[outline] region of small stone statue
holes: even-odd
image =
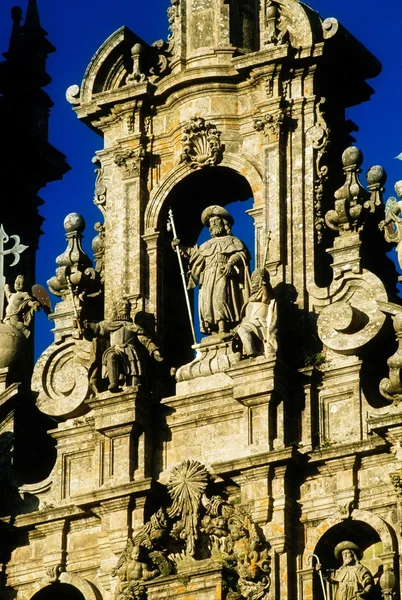
[[[277,335],[277,307],[273,289],[270,280],[269,273],[264,269],[258,269],[251,275],[251,294],[248,300],[243,307],[242,312],[243,317],[241,322],[233,331],[236,337],[240,340],[242,357],[254,357],[259,355],[263,355],[267,356],[276,353],[278,348]]]
[[[336,586],[335,593],[335,600],[358,600],[367,596],[371,590],[374,583],[372,575],[368,569],[360,563],[361,553],[360,548],[352,542],[348,541],[338,543],[334,550],[334,553],[337,560],[342,559],[342,566],[333,573],[330,573],[327,577],[328,581]]]
[[[129,540],[126,547],[119,560],[116,567],[113,571],[113,575],[117,575],[119,579],[119,583],[117,587],[115,596],[116,600],[137,599],[145,597],[145,589],[140,583],[154,578],[159,575],[159,569],[151,570],[141,556],[142,551],[141,546],[135,545]]]
[[[114,309],[111,321],[104,321],[97,323],[84,322],[84,329],[91,329],[95,337],[100,336],[110,339],[110,347],[103,353],[102,362],[102,377],[109,379],[108,389],[112,392],[117,392],[121,390],[120,385],[123,381],[127,385],[137,385],[143,373],[143,367],[140,357],[140,347],[143,346],[156,361],[161,362],[163,358],[158,347],[139,325],[133,323],[130,316],[131,304],[127,299],[121,298],[114,303]]]
[[[206,208],[201,215],[201,220],[204,225],[209,227],[211,238],[199,247],[187,248],[180,247],[181,254],[189,259],[188,289],[193,289],[199,283],[199,304],[200,328],[202,333],[216,333],[223,334],[230,331],[241,319],[240,315],[241,309],[249,295],[249,270],[250,254],[244,243],[238,238],[232,235],[231,228],[234,222],[233,218],[224,207],[213,205]],[[176,239],[172,241],[174,247],[179,246],[180,241]]]
[[[24,290],[24,275],[18,275],[15,280],[14,287],[15,291],[12,293],[10,286],[6,284],[4,288],[6,298],[8,303],[5,312],[4,323],[22,332],[26,338],[30,337],[34,313],[40,311],[42,307],[41,302]]]

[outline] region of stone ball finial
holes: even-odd
[[[131,50],[131,54],[134,55],[138,55],[142,53],[142,49],[143,49],[141,44],[140,43],[136,43],[132,48]]]
[[[399,198],[402,198],[402,180],[400,180],[396,182],[394,186],[395,191]]]
[[[363,155],[360,149],[354,146],[350,146],[343,152],[342,157],[342,162],[345,168],[355,166],[360,167],[363,161]]]
[[[76,213],[70,213],[65,217],[63,225],[66,232],[67,233],[77,232],[82,233],[85,228],[85,220],[80,214]]]
[[[18,22],[22,20],[23,12],[20,6],[13,6],[11,9],[11,19]]]
[[[387,177],[386,172],[382,166],[378,165],[374,165],[367,171],[366,178],[368,186],[379,185],[382,187],[386,183]]]

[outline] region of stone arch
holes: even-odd
[[[144,229],[148,263],[153,267],[149,269],[150,277],[148,287],[148,313],[156,313],[157,332],[163,340],[163,351],[177,367],[190,362],[193,358],[193,343],[181,278],[176,256],[171,247],[171,235],[166,232],[166,223],[168,215],[168,208],[172,207],[175,217],[177,232],[183,246],[191,247],[196,243],[202,228],[200,216],[205,207],[212,204],[228,205],[230,212],[230,203],[234,201],[244,201],[250,198],[262,197],[263,182],[259,173],[247,158],[230,155],[218,165],[195,170],[191,169],[186,165],[180,165],[165,178],[148,205],[145,215]],[[251,255],[253,252],[252,243],[249,242]],[[236,236],[237,222],[233,228]],[[193,296],[191,291],[190,303]]]
[[[309,7],[294,0],[276,0],[288,25],[291,29],[289,32],[294,46],[304,47],[305,48],[323,40],[323,33],[320,16],[313,10]]]
[[[130,70],[132,62],[131,57],[131,47],[136,43],[146,44],[142,40],[127,27],[123,26],[110,35],[97,51],[90,62],[87,68],[82,81],[79,101],[82,104],[91,102],[94,94],[118,88],[125,84],[126,77]]]
[[[352,513],[352,520],[368,524],[378,535],[383,545],[383,549],[384,553],[391,553],[396,551],[397,549],[394,533],[390,525],[381,518],[367,511],[361,510],[354,510]],[[303,567],[306,563],[306,560],[309,555],[313,554],[320,539],[331,529],[337,525],[344,523],[344,519],[339,516],[334,516],[328,518],[315,528],[309,528],[307,534],[307,538],[302,561]]]
[[[373,574],[377,571],[377,578],[383,569],[392,569],[396,567],[395,559],[397,551],[397,546],[395,533],[390,525],[380,517],[363,510],[354,510],[350,519],[343,519],[339,516],[332,516],[325,520],[317,527],[308,527],[306,543],[301,561],[300,577],[299,581],[302,588],[301,594],[304,600],[312,600],[317,597],[322,597],[318,579],[314,574],[315,570],[307,559],[310,555],[318,553],[319,560],[323,560],[323,567],[328,568],[338,568],[333,553],[333,548],[339,541],[347,539],[358,544],[363,550],[370,549],[377,549],[377,544],[380,543],[381,553],[374,553],[374,560],[370,560],[370,555],[365,557],[363,561]],[[331,557],[328,553],[328,544],[325,557],[324,539],[332,530],[337,533],[331,542]],[[360,526],[362,535],[360,539],[356,538]],[[326,565],[328,558],[333,561]]]
[[[96,587],[85,579],[75,574],[64,572],[60,575],[58,582],[49,583],[49,581],[43,581],[37,584],[31,592],[30,600],[50,600],[54,598],[58,600],[102,600],[102,595]]]
[[[166,199],[175,187],[178,184],[195,171],[185,164],[181,164],[172,170],[163,180],[147,205],[144,217],[144,230],[146,234],[151,234],[158,230],[158,224],[161,211],[165,203]],[[231,169],[246,179],[251,189],[252,196],[255,204],[262,204],[263,196],[263,180],[260,172],[254,163],[248,157],[243,154],[242,156],[226,153],[219,167],[206,167],[206,169],[225,167]]]

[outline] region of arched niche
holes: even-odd
[[[224,166],[206,168],[188,173],[171,188],[158,208],[157,217],[153,223],[155,229],[159,232],[158,245],[157,275],[158,279],[153,287],[152,280],[153,272],[150,268],[150,294],[154,288],[158,288],[158,297],[155,301],[158,317],[158,333],[162,336],[164,354],[172,365],[179,366],[192,360],[193,356],[191,333],[182,282],[175,252],[171,248],[172,234],[166,231],[169,207],[173,210],[177,233],[183,246],[195,246],[203,226],[200,219],[202,211],[208,206],[214,204],[225,206],[230,212],[230,204],[234,202],[245,201],[253,197],[252,189],[246,177],[234,169]],[[235,223],[234,234],[241,237],[241,232]],[[151,249],[148,245],[148,256]],[[251,246],[250,253],[254,252]]]
[[[71,584],[55,582],[43,588],[32,596],[31,600],[86,600],[86,599],[82,592],[72,585]]]
[[[379,579],[385,568],[395,569],[395,560],[397,548],[395,534],[389,524],[379,517],[366,511],[354,510],[352,514],[352,518],[344,519],[332,517],[322,523],[317,527],[311,528],[307,536],[306,545],[302,560],[302,567],[301,574],[303,589],[303,599],[308,600],[322,599],[322,593],[321,584],[318,575],[312,567],[310,556],[314,554],[321,564],[324,572],[329,569],[338,569],[341,565],[334,555],[334,550],[337,544],[346,540],[354,543],[361,549],[362,555],[361,562],[369,569],[373,576],[376,584],[373,591],[372,600],[381,598],[381,591],[378,584]]]

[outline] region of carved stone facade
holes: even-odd
[[[351,144],[344,108],[368,100],[372,91],[366,80],[379,75],[379,62],[333,18],[323,21],[313,9],[297,0],[170,0],[168,41],[148,45],[125,26],[110,36],[94,56],[80,86],[72,86],[66,94],[79,119],[103,136],[104,145],[97,154],[94,201],[103,217],[92,243],[95,264],[82,249],[85,221],[74,212],[65,219],[67,244],[47,285],[58,300],[52,316],[55,340],[36,363],[29,392],[0,370],[0,524],[3,597],[9,600],[83,599],[98,600],[287,600],[379,598],[401,598],[402,494],[402,304],[396,293],[398,273],[386,254],[389,242],[401,250],[400,200],[381,201],[386,172],[376,164],[361,181],[362,152]],[[229,203],[253,197],[254,242],[248,249]],[[22,411],[31,410],[32,426],[22,437],[17,428]],[[25,449],[47,430],[28,469]],[[207,241],[197,244],[202,224],[210,230]],[[193,320],[195,296],[199,299],[200,324]],[[192,329],[206,334],[194,343]]]

